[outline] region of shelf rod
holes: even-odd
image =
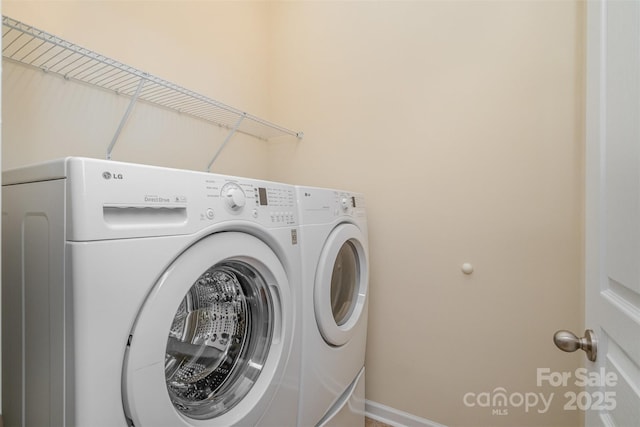
[[[220,146],[207,166],[206,171],[209,172],[213,164],[227,144],[231,138],[236,132],[242,122],[246,116],[246,113],[243,113],[239,118],[223,142]]]
[[[139,79],[144,79],[147,90],[140,91],[137,101],[150,103],[156,106],[173,110],[214,124],[229,129],[238,118],[242,118],[242,125],[237,127],[234,132],[244,133],[264,140],[285,135],[292,135],[299,139],[303,138],[303,132],[288,129],[247,113],[223,103],[109,58],[11,18],[2,14],[3,34],[2,58],[21,64],[38,68],[46,72],[50,71],[67,79],[91,85],[120,93],[125,92],[130,95],[134,91]],[[122,131],[126,117],[117,133]],[[113,147],[113,141],[108,154]]]
[[[145,77],[141,77],[139,82],[135,93],[130,101],[127,109],[124,115],[121,120],[119,125],[107,149],[106,159],[111,161],[112,155],[111,157],[112,151],[132,111],[135,104],[146,81]]]

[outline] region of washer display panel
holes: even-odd
[[[165,362],[165,373],[168,392],[174,407],[189,418],[206,419],[218,416],[233,408],[250,390],[260,373],[267,356],[272,335],[273,307],[265,281],[257,271],[247,264],[235,261],[227,261],[212,266],[195,281],[181,302],[173,321],[167,343]]]

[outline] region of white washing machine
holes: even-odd
[[[81,158],[71,158],[7,172],[3,176],[2,362],[3,412],[5,426],[199,426],[294,426],[297,422],[300,352],[300,255],[297,240],[298,226],[294,187],[275,183],[204,173]]]
[[[343,191],[304,187],[297,187],[302,257],[303,292],[302,311],[303,334],[299,418],[299,426],[333,425],[345,427],[364,426],[364,408],[365,404],[364,387],[365,380],[364,371],[368,307],[368,273],[369,269],[367,221],[364,196]]]

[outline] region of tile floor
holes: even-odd
[[[379,421],[368,418],[365,418],[365,427],[393,427],[389,425]]]

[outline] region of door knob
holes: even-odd
[[[580,338],[570,331],[564,330],[560,330],[555,333],[553,339],[556,346],[561,350],[567,352],[573,352],[579,349],[585,350],[588,360],[592,361],[596,361],[597,353],[597,340],[593,330],[587,329],[585,332],[585,336]]]

